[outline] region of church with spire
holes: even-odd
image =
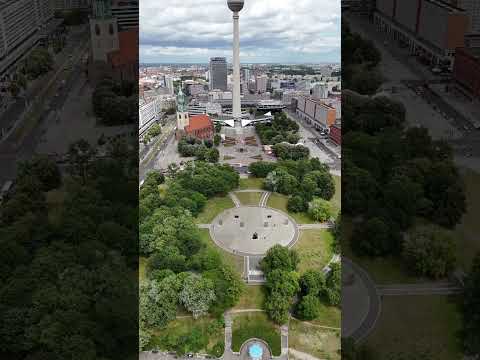
[[[200,115],[189,115],[187,105],[187,99],[180,85],[179,87],[176,100],[177,106],[177,121],[176,138],[179,139],[185,136],[194,137],[198,139],[212,139],[214,135],[214,126],[213,122],[208,115],[204,114]]]

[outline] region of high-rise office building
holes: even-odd
[[[226,91],[227,89],[227,62],[225,57],[214,57],[210,59],[209,69],[210,77],[210,90],[217,90],[215,89]]]
[[[250,69],[246,68],[243,68],[242,71],[243,78],[248,84],[248,81],[250,80],[251,72],[250,74]]]
[[[264,93],[267,91],[267,87],[268,79],[267,75],[262,74],[255,77],[256,83],[256,91],[259,93]]]
[[[113,17],[117,18],[118,27],[120,32],[121,31],[139,27],[139,2],[136,0],[112,0],[111,11]]]

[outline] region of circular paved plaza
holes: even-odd
[[[262,255],[266,253],[268,249],[277,244],[284,246],[291,246],[296,240],[298,236],[298,231],[295,222],[287,215],[279,211],[270,208],[253,206],[242,206],[224,211],[215,218],[210,227],[210,234],[214,242],[219,246],[232,253],[244,255]]]

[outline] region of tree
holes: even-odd
[[[434,225],[417,227],[404,241],[402,255],[406,262],[409,269],[410,269],[420,276],[427,276],[436,279],[447,276],[453,269],[456,261],[455,246],[455,242],[452,236],[446,231]]]
[[[38,156],[26,162],[20,163],[18,173],[18,180],[26,176],[31,176],[38,180],[41,185],[41,190],[46,192],[58,188],[61,184],[61,176],[60,171],[58,167],[54,161],[45,156]]]
[[[290,271],[281,269],[276,269],[267,273],[266,278],[266,287],[269,292],[284,296],[287,298],[292,298],[299,290],[299,278],[298,274],[294,271]]]
[[[320,197],[326,200],[330,200],[335,193],[335,186],[333,178],[331,174],[327,170],[323,171],[318,170],[307,173],[304,177],[302,184],[302,188],[306,191],[312,191],[312,195]]]
[[[332,306],[339,306],[341,302],[341,291],[342,287],[341,280],[341,267],[340,263],[334,263],[330,265],[330,270],[327,274],[325,278],[325,285],[321,291],[321,295],[325,298],[328,304]]]
[[[220,155],[218,149],[214,148],[209,148],[205,153],[205,160],[208,162],[213,163],[217,163]]]
[[[277,164],[273,162],[272,162],[256,161],[258,162],[254,162],[249,165],[249,170],[252,174],[254,176],[258,178],[262,178],[266,177],[266,176],[277,168]]]
[[[268,315],[272,320],[278,324],[284,324],[288,321],[289,315],[289,309],[291,305],[291,300],[279,294],[274,293],[269,295],[268,300],[265,301],[265,309]]]
[[[333,212],[331,204],[327,201],[323,199],[319,198],[315,198],[308,204],[308,213],[311,218],[316,221],[325,222],[330,220],[333,216]]]
[[[139,310],[140,318],[140,323],[150,327],[163,327],[175,318],[178,304],[179,292],[181,285],[179,280],[175,275],[164,278],[161,282],[154,280],[143,282],[140,286]]]
[[[351,246],[355,253],[359,255],[382,256],[392,252],[394,248],[399,245],[394,242],[401,242],[391,234],[392,232],[388,223],[385,219],[378,217],[372,217],[365,222],[357,226],[351,238]]]
[[[325,279],[323,274],[321,271],[317,270],[310,269],[305,272],[299,279],[299,283],[301,290],[301,294],[305,296],[311,294],[318,297],[320,290],[324,287]]]
[[[289,198],[287,204],[287,210],[290,212],[298,213],[299,212],[303,212],[307,210],[308,208],[308,203],[302,196],[296,195]]]
[[[184,307],[191,313],[195,319],[207,313],[211,305],[216,300],[213,281],[195,274],[190,274],[184,281],[182,289],[180,293],[180,300]]]
[[[223,265],[204,273],[204,276],[212,281],[214,285],[215,296],[216,298],[210,308],[211,312],[218,315],[222,315],[224,311],[234,306],[238,301],[244,289],[244,283],[236,271],[229,266]]]
[[[89,143],[86,140],[82,139],[72,144],[69,147],[68,154],[70,166],[70,170],[73,175],[81,176],[84,184],[86,182],[87,174],[87,167],[95,155],[95,151]]]
[[[300,301],[297,306],[296,312],[300,319],[305,320],[312,320],[317,318],[320,314],[320,301],[318,297],[314,295],[305,295]]]
[[[159,270],[164,270],[168,269],[178,273],[182,272],[186,270],[186,257],[180,253],[177,247],[171,246],[166,246],[162,248],[157,250],[148,260],[146,270],[147,274],[154,271]]]
[[[471,269],[466,278],[464,290],[463,305],[463,328],[462,332],[463,338],[463,343],[466,354],[474,356],[480,354],[480,252],[474,259]]]
[[[219,134],[215,134],[214,137],[214,144],[215,146],[219,146],[221,142],[221,136]]]
[[[264,181],[264,185],[265,189],[283,194],[290,194],[294,192],[298,187],[298,182],[295,177],[291,175],[283,168],[278,168],[268,174]]]
[[[264,258],[260,261],[260,266],[263,272],[267,275],[272,271],[278,269],[288,271],[295,271],[300,260],[296,251],[292,249],[287,248],[277,244],[270,248],[267,252]]]

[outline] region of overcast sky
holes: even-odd
[[[245,0],[245,7],[240,13],[240,55],[242,63],[307,63],[340,62],[340,0]],[[231,12],[228,8],[225,0],[141,0],[140,5],[140,61],[144,63],[206,63],[211,56],[225,56],[231,63],[233,29]]]

